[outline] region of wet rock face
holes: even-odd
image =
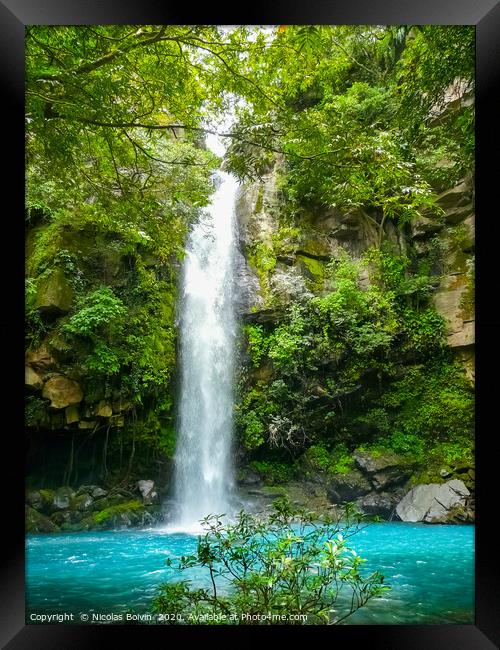
[[[407,491],[404,486],[411,476],[413,467],[406,459],[391,451],[379,454],[356,450],[353,455],[356,468],[346,474],[337,476],[332,480],[330,479],[327,492],[331,502],[340,505],[347,502],[354,502],[358,510],[365,515],[378,516],[388,520],[394,516],[396,506]]]
[[[148,505],[156,502],[158,495],[156,490],[154,481],[150,480],[141,480],[137,482],[137,487],[142,497],[143,503]]]
[[[366,515],[377,516],[386,519],[390,519],[394,514],[395,508],[401,497],[401,493],[385,492],[375,493],[373,492],[363,497],[356,500],[356,504],[359,510]]]
[[[386,452],[380,455],[376,456],[368,452],[355,451],[353,455],[356,464],[359,469],[367,475],[371,484],[376,491],[386,490],[393,487],[405,483],[411,475],[412,469],[408,464],[407,460],[397,454],[390,452]]]
[[[401,499],[396,508],[396,512],[401,521],[412,522],[441,523],[448,523],[456,512],[457,507],[465,508],[470,492],[461,480],[455,479],[442,484],[424,484],[418,485],[411,490]]]
[[[259,310],[264,307],[264,303],[258,278],[254,271],[252,270],[247,261],[240,251],[237,251],[235,258],[235,310],[238,315],[252,312],[254,310]]]
[[[372,486],[366,477],[359,470],[353,470],[343,475],[339,475],[331,481],[327,489],[328,496],[332,502],[338,504],[348,502],[367,494],[372,490]]]

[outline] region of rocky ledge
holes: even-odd
[[[418,465],[410,459],[391,452],[376,454],[364,451],[356,451],[353,455],[355,468],[345,473],[333,476],[319,473],[280,485],[266,487],[255,473],[246,474],[240,485],[248,500],[258,508],[265,508],[276,498],[287,497],[292,504],[320,512],[330,512],[342,509],[346,503],[353,503],[363,515],[376,516],[383,520],[431,523],[474,523],[474,469],[464,465],[441,468],[431,482],[421,480],[426,476]]]
[[[26,531],[30,533],[49,533],[61,531],[81,531],[95,529],[99,530],[151,525],[163,519],[157,492],[153,480],[142,480],[127,488],[113,488],[109,490],[97,485],[83,485],[75,489],[65,486],[54,489],[33,489],[28,491],[26,497]]]

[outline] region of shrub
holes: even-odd
[[[125,317],[126,311],[122,301],[115,295],[110,287],[102,286],[79,301],[79,309],[64,326],[64,330],[72,334],[80,336],[91,337],[95,335],[104,328],[109,328],[115,325],[119,325],[121,320]]]
[[[285,500],[277,500],[274,505],[274,512],[266,519],[241,511],[233,523],[223,523],[222,516],[210,515],[202,521],[205,532],[199,539],[196,554],[181,558],[176,567],[181,572],[190,569],[204,569],[211,584],[210,588],[192,588],[188,580],[161,585],[153,602],[154,612],[169,615],[166,622],[172,624],[196,624],[211,616],[213,621],[225,624],[273,624],[286,622],[294,624],[336,624],[345,620],[371,599],[384,593],[389,587],[383,585],[384,577],[378,572],[367,574],[362,571],[363,561],[345,540],[361,528],[361,520],[348,511],[342,525],[330,515],[318,520],[317,514],[301,510],[293,511]],[[173,561],[169,559],[166,564],[173,566]]]
[[[261,476],[266,484],[273,485],[285,483],[293,478],[294,472],[293,466],[289,464],[277,461],[272,461],[268,460],[262,461],[255,460],[250,463],[250,467]]]

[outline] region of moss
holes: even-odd
[[[54,497],[55,493],[55,491],[50,489],[40,489],[39,492],[43,499],[47,500],[48,501],[52,501]]]
[[[94,524],[100,524],[113,517],[131,510],[134,511],[142,509],[144,507],[142,503],[138,500],[134,500],[112,506],[100,511],[93,514],[92,517]]]
[[[300,254],[296,256],[300,263],[305,269],[308,277],[307,279],[312,288],[318,290],[322,288],[324,284],[326,273],[326,266],[324,262]]]
[[[255,206],[255,214],[259,214],[262,210],[263,206],[264,188],[262,185],[259,188]]]

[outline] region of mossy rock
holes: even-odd
[[[25,513],[25,518],[26,532],[31,533],[50,533],[57,532],[59,529],[57,525],[47,517],[30,506],[26,506]]]
[[[138,500],[133,500],[109,507],[94,513],[92,517],[94,524],[102,524],[113,520],[118,516],[126,513],[130,514],[140,510],[145,510],[144,505]]]
[[[63,269],[59,268],[55,268],[50,274],[39,280],[37,287],[35,302],[34,307],[43,313],[58,315],[66,313],[71,309],[73,298],[73,290],[66,278]]]
[[[77,511],[89,511],[93,509],[94,500],[87,492],[82,494],[74,497],[70,502],[70,509]]]

